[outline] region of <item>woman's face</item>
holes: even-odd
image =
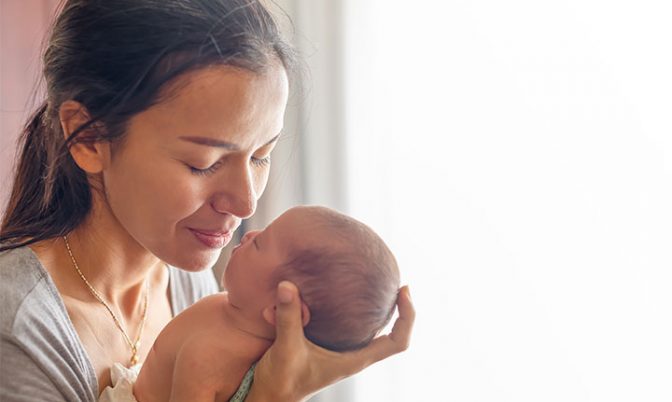
[[[270,156],[283,126],[283,118],[288,95],[288,84],[285,71],[281,66],[271,67],[263,75],[227,66],[215,66],[189,73],[178,79],[176,90],[165,100],[130,119],[126,137],[103,174],[106,199],[115,218],[138,243],[160,259],[171,265],[194,271],[212,266],[243,218],[251,216],[266,185],[270,167]]]

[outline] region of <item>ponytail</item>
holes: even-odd
[[[19,139],[20,153],[14,176],[14,182],[0,230],[0,251],[9,250],[67,234],[82,222],[91,208],[91,194],[85,173],[78,168],[69,154],[60,126],[48,117],[48,105],[46,100],[29,119]]]

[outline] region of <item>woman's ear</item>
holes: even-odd
[[[110,147],[108,141],[98,141],[94,142],[80,142],[75,144],[70,147],[70,153],[78,166],[87,173],[92,174],[100,173],[110,160]],[[66,141],[74,131],[89,121],[90,117],[88,112],[82,104],[73,100],[67,100],[60,105],[59,112],[59,119]],[[97,128],[91,127],[84,130],[78,137],[83,137],[94,134],[93,132]]]
[[[275,314],[276,306],[272,305],[265,308],[262,312],[263,318],[264,316],[265,321],[271,325],[275,326]],[[306,303],[302,301],[301,305],[302,317],[302,324],[304,328],[310,321],[310,311]]]

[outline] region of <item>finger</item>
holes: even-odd
[[[407,349],[409,345],[416,314],[411,300],[409,287],[404,285],[400,290],[397,300],[397,304],[399,315],[389,336],[392,340],[400,349],[399,352]]]
[[[350,364],[358,371],[376,362],[384,359],[392,355],[405,351],[409,346],[413,326],[415,319],[415,311],[411,301],[408,286],[404,286],[400,290],[397,303],[399,314],[390,334],[379,337],[375,339],[365,348],[354,353],[349,356]]]
[[[276,327],[276,343],[289,343],[298,342],[304,338],[301,313],[301,304],[298,289],[293,283],[287,281],[283,281],[279,283],[277,290]]]

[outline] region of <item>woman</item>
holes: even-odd
[[[111,383],[110,368],[116,361],[129,365],[142,362],[158,333],[174,315],[200,298],[217,290],[212,274],[205,269],[214,263],[242,219],[251,216],[267,182],[271,153],[280,136],[295,58],[289,46],[283,41],[268,11],[256,0],[66,0],[51,33],[43,61],[48,98],[26,125],[15,180],[0,234],[0,292],[2,296],[0,388],[1,400],[70,400],[95,401],[102,390]],[[379,338],[360,352],[343,354],[328,352],[307,341],[302,332],[298,291],[291,283],[281,283],[277,295],[277,340],[257,365],[248,401],[294,401],[304,399],[326,386],[408,347],[414,314],[406,287],[398,299],[400,316],[391,334]]]

